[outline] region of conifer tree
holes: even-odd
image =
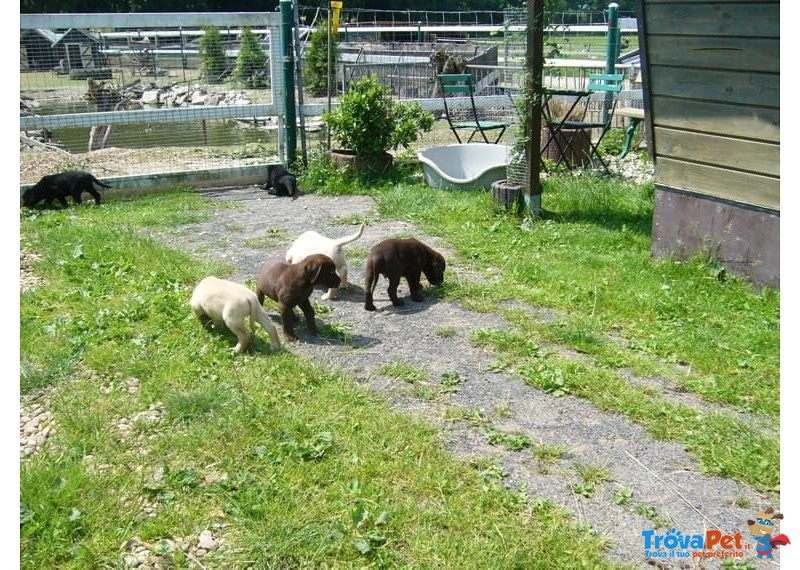
[[[328,22],[320,19],[313,30],[305,61],[304,72],[304,87],[317,97],[327,94],[329,73],[333,92],[335,93],[336,81],[335,71],[338,52],[335,36],[331,40],[331,67],[328,66]]]
[[[249,27],[244,27],[241,34],[239,51],[234,72],[234,78],[245,85],[246,87],[253,88],[265,87],[268,74],[266,68],[267,57],[261,46],[257,37]]]
[[[199,45],[199,52],[201,59],[200,76],[208,79],[212,78],[217,79],[225,72],[227,65],[224,48],[222,42],[221,35],[217,27],[212,26],[204,28],[204,34],[201,39]]]

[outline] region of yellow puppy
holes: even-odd
[[[231,281],[210,276],[203,279],[196,287],[191,297],[190,304],[196,316],[203,326],[208,326],[212,321],[216,324],[223,322],[237,336],[238,342],[233,350],[237,355],[249,346],[250,334],[245,325],[245,318],[250,317],[250,329],[255,333],[255,323],[258,322],[270,336],[272,347],[276,351],[281,345],[275,325],[271,322],[268,315],[259,302],[254,292],[245,286]]]

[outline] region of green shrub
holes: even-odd
[[[335,63],[338,58],[338,49],[335,36],[331,36],[331,66],[328,65],[328,20],[320,20],[311,35],[310,42],[308,47],[304,69],[304,86],[315,96],[327,95],[329,78],[334,93],[336,86],[335,71],[336,67]]]
[[[420,133],[430,131],[433,125],[433,116],[424,110],[415,102],[395,102],[382,85],[378,83],[377,76],[373,74],[352,83],[346,93],[340,97],[340,105],[328,113],[324,113],[322,119],[330,128],[332,136],[343,150],[351,151],[359,156],[366,157],[380,156],[389,150],[409,146],[416,141]]]

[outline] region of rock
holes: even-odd
[[[142,93],[141,101],[143,104],[158,105],[160,100],[160,91],[157,89],[150,89],[152,90],[147,90]]]
[[[210,531],[205,530],[200,533],[198,540],[198,548],[208,551],[215,549],[217,546],[217,541],[213,537]]]

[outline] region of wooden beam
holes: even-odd
[[[544,0],[530,0],[528,4],[527,49],[527,68],[528,74],[526,91],[530,97],[526,117],[527,148],[526,153],[527,164],[526,205],[535,217],[540,216],[542,187],[540,176],[541,123],[542,115],[542,76],[544,61]]]

